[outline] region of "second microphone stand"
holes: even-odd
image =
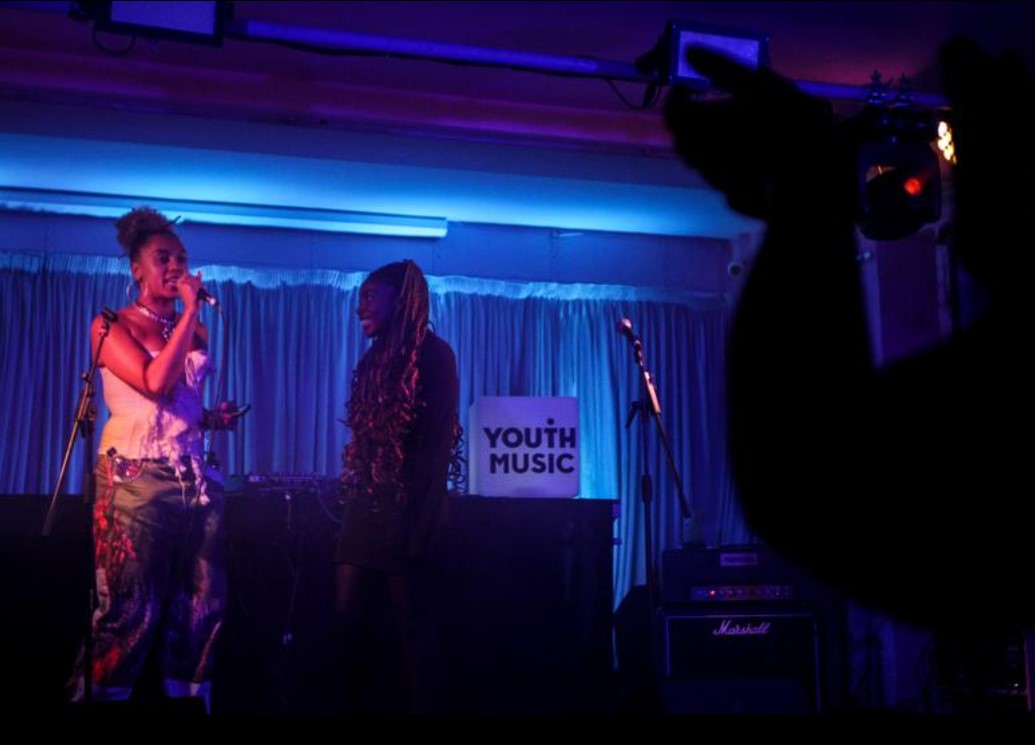
[[[651,506],[653,490],[649,464],[649,445],[650,419],[654,420],[669,468],[677,488],[682,519],[690,524],[694,517],[683,488],[683,483],[672,454],[670,442],[660,417],[661,412],[657,391],[650,373],[645,365],[642,341],[631,331],[631,323],[624,319],[618,325],[619,331],[629,339],[632,347],[635,361],[639,369],[642,391],[642,399],[631,402],[626,424],[627,429],[638,414],[642,425],[640,496],[643,507],[645,553],[646,557],[646,578],[650,623],[653,630],[659,605],[655,572],[655,558]],[[655,641],[656,634],[651,633],[651,668],[655,669],[658,659]]]

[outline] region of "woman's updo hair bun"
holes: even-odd
[[[160,212],[152,208],[144,206],[135,208],[122,216],[115,223],[118,243],[122,246],[124,252],[131,260],[135,260],[140,249],[152,235],[160,233],[175,235],[173,228],[176,220],[170,220]]]

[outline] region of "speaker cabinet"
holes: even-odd
[[[669,606],[659,612],[660,653],[664,656],[659,665],[662,706],[670,713],[809,713],[821,711],[819,650],[816,617],[810,612],[794,609],[752,610],[741,608],[706,608]]]

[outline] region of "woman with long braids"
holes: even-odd
[[[170,220],[153,209],[140,206],[116,221],[118,239],[129,261],[136,298],[119,311],[101,351],[99,365],[103,394],[110,416],[101,435],[95,470],[97,489],[93,520],[98,605],[92,623],[93,653],[90,669],[91,692],[96,700],[128,699],[150,653],[157,651],[166,694],[175,697],[199,695],[208,700],[209,675],[215,641],[221,625],[226,595],[222,532],[223,488],[219,474],[206,458],[202,429],[231,429],[242,412],[231,402],[222,402],[214,412],[202,408],[202,384],[211,367],[207,351],[208,331],[198,318],[202,276],[189,273],[187,253]],[[87,673],[80,661],[74,678],[75,698],[83,697]],[[99,315],[91,325],[91,345],[96,354],[104,323]]]
[[[355,711],[381,706],[398,711],[410,710],[420,659],[418,639],[424,624],[417,583],[445,514],[451,465],[456,465],[460,431],[458,421],[458,381],[455,355],[449,345],[429,329],[429,294],[427,281],[418,265],[409,260],[385,265],[370,274],[360,288],[358,315],[364,335],[373,341],[354,371],[346,418],[352,436],[343,453],[344,469],[342,477],[345,505],[335,559],[337,563],[336,610],[343,625],[348,708]],[[361,652],[371,649],[362,628],[371,621],[378,596],[391,602],[390,616],[401,643],[402,680],[387,700],[374,704],[361,698],[370,694],[369,675],[359,675]],[[384,659],[372,661],[375,668],[391,666]],[[382,670],[369,671],[376,680]]]

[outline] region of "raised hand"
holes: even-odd
[[[237,421],[247,413],[250,409],[250,403],[240,407],[233,401],[223,401],[218,405],[214,411],[207,412],[209,428],[216,430],[232,430],[236,429]]]
[[[850,186],[852,174],[846,152],[839,141],[829,103],[800,92],[791,82],[767,70],[753,70],[706,48],[689,48],[686,59],[721,92],[699,93],[676,85],[666,100],[665,119],[674,139],[675,149],[685,162],[699,172],[706,181],[725,194],[731,207],[744,214],[763,219],[771,218],[780,189],[830,191],[830,174],[836,174],[838,185]]]
[[[187,271],[181,276],[177,282],[177,289],[186,309],[191,310],[197,309],[199,302],[198,293],[202,286],[202,275],[200,269],[194,276]]]

